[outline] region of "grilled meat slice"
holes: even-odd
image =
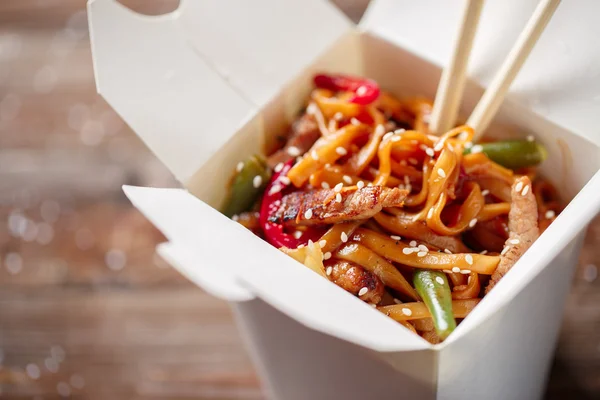
[[[270,168],[274,168],[277,164],[286,162],[298,156],[307,152],[319,138],[321,134],[317,123],[311,115],[307,114],[303,114],[300,118],[293,123],[285,146],[268,157],[267,163]]]
[[[364,301],[374,304],[380,304],[384,291],[384,285],[378,277],[356,264],[350,262],[338,260],[332,260],[326,264],[326,270],[330,272],[329,278],[340,287],[354,295],[358,296]]]
[[[367,219],[380,212],[383,207],[395,207],[402,206],[408,192],[397,188],[388,188],[380,186],[368,186],[362,188],[350,187],[342,189],[339,193],[332,189],[315,190],[306,192],[294,192],[284,196],[276,212],[268,220],[272,222],[289,225],[302,225],[333,224],[351,220]]]

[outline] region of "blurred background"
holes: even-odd
[[[58,399],[66,397],[88,399],[264,399],[255,371],[241,342],[227,304],[200,291],[154,255],[154,246],[165,239],[127,201],[119,188],[124,184],[163,186],[178,186],[171,176],[95,91],[84,0],[0,0],[0,399]],[[596,266],[600,261],[600,218],[591,225],[567,307],[546,397],[550,399],[577,398],[600,398],[600,289]],[[177,8],[178,0],[122,0],[129,7],[148,14],[160,14]],[[335,0],[336,4],[357,22],[369,0]]]

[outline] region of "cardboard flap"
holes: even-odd
[[[155,18],[137,14],[113,0],[91,0],[88,5],[92,51],[98,91],[181,182],[185,183],[201,165],[227,141],[253,112],[253,107],[246,101],[204,60],[197,54],[184,38],[177,20],[177,12]]]
[[[181,24],[187,38],[201,58],[205,60],[228,81],[230,85],[251,102],[261,106],[278,93],[281,87],[297,75],[313,60],[330,46],[352,26],[351,22],[327,0],[227,0],[182,0],[179,11]]]
[[[177,269],[195,283],[213,294],[231,301],[249,300],[256,294],[272,306],[311,328],[378,351],[416,350],[430,348],[429,343],[352,295],[321,277],[256,236],[241,225],[231,220],[182,189],[162,189],[124,186],[125,193],[132,202],[172,243],[160,245],[159,252]]]
[[[600,47],[593,38],[600,36],[600,26],[597,22],[597,17],[600,13],[600,2],[594,0],[562,1],[535,47],[513,84],[507,98],[529,108],[553,122],[596,142],[600,142],[600,130],[596,118],[600,113]],[[441,66],[447,65],[465,2],[461,0],[424,0],[418,1],[400,0],[373,0],[361,23],[361,28],[381,36]],[[469,65],[469,76],[485,87],[494,75],[537,5],[538,0],[485,1]]]

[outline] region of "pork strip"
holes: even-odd
[[[504,255],[500,255],[500,261],[486,289],[487,294],[495,285],[512,267],[518,260],[529,248],[539,236],[538,219],[538,212],[536,200],[532,190],[531,181],[526,175],[515,180],[512,186],[511,193],[511,207],[508,217],[509,237],[505,243],[505,248],[508,248]]]
[[[317,123],[311,115],[305,113],[297,120],[293,123],[285,146],[268,157],[267,163],[270,168],[274,168],[278,163],[285,163],[299,155],[301,155],[307,152],[319,138],[321,134]],[[292,147],[297,148],[298,155],[294,150],[291,155],[289,149]]]
[[[326,271],[330,271],[329,278],[336,284],[345,290],[359,297],[364,301],[369,303],[376,304],[380,304],[384,291],[384,285],[378,277],[356,264],[350,262],[338,260],[333,260],[326,263],[325,267]]]
[[[368,186],[360,189],[355,188],[345,188],[340,192],[341,202],[336,201],[337,192],[332,189],[324,189],[305,192],[294,192],[284,196],[278,209],[269,219],[270,222],[289,225],[300,225],[333,224],[353,220],[367,219],[381,211],[383,207],[401,207],[408,194],[406,190],[376,186]]]

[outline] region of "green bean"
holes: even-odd
[[[515,169],[534,166],[539,164],[547,158],[547,151],[542,145],[534,141],[514,140],[509,141],[504,141],[485,143],[476,145],[469,149],[465,149],[464,154],[470,154],[475,146],[480,146],[482,152],[493,161],[507,168]]]
[[[267,166],[265,160],[260,156],[256,155],[241,163],[231,182],[229,192],[222,208],[222,213],[229,217],[241,213],[250,209],[264,190],[268,183],[271,175],[271,171]]]
[[[432,316],[435,329],[439,337],[443,340],[456,328],[456,323],[452,309],[452,299],[450,287],[445,274],[441,272],[430,270],[416,270],[413,277],[413,281],[415,288],[427,307]]]

